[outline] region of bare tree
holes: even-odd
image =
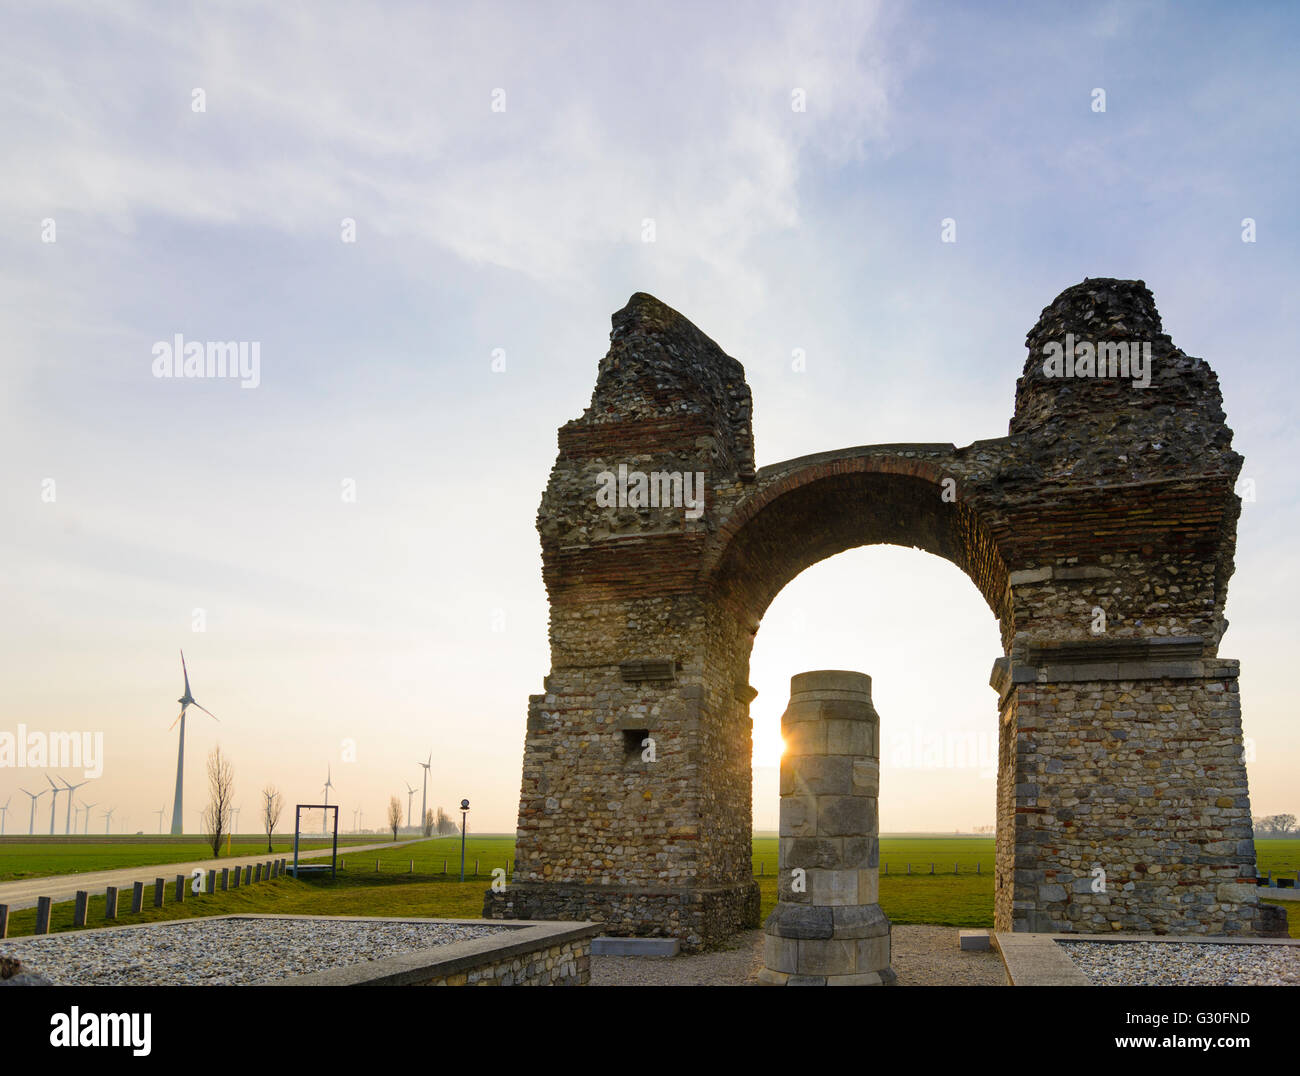
[[[459,831],[457,825],[453,819],[447,815],[443,808],[437,808],[436,831],[439,836],[450,835],[456,835]]]
[[[281,814],[283,803],[282,796],[273,784],[269,784],[261,791],[264,798],[263,823],[264,831],[266,832],[268,845],[267,849],[268,853],[273,851],[272,838]]]
[[[402,806],[398,797],[394,795],[390,797],[390,802],[388,808],[388,824],[393,834],[393,840],[396,841],[398,832],[402,821]]]
[[[1292,814],[1280,814],[1271,816],[1255,817],[1253,821],[1256,837],[1283,837],[1291,833],[1295,826],[1296,816]]]
[[[423,823],[423,835],[427,837],[431,836],[433,832],[434,822],[434,814],[432,809],[426,809],[425,817]]]
[[[207,840],[215,857],[220,855],[220,844],[229,831],[231,809],[233,798],[233,767],[228,758],[223,755],[219,744],[211,750],[207,760],[209,802],[203,813],[202,820]]]

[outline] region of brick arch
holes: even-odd
[[[952,562],[971,579],[1000,623],[1004,645],[1009,645],[1015,629],[1008,570],[994,537],[975,506],[961,498],[958,474],[941,459],[921,458],[867,448],[790,461],[763,469],[751,495],[741,501],[708,543],[701,557],[701,580],[715,599],[747,618],[753,632],[770,603],[787,583],[813,564],[848,549],[871,544],[890,544],[921,549]]]

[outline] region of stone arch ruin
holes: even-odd
[[[610,933],[677,936],[688,950],[758,923],[758,891],[751,872],[751,741],[749,655],[763,613],[780,589],[809,565],[843,550],[876,542],[918,547],[952,561],[972,580],[999,621],[1003,650],[992,668],[999,733],[995,923],[998,930],[1256,933],[1255,857],[1242,745],[1236,661],[1218,658],[1240,501],[1234,490],[1239,470],[1213,370],[1172,345],[1144,282],[1091,278],[1062,292],[1031,329],[1008,435],[969,444],[891,444],[843,449],[755,469],[750,391],[741,366],[680,314],[640,292],[617,314],[589,409],[559,430],[559,454],[537,516],[550,609],[551,673],[529,703],[514,873],[506,892],[486,895],[485,916],[603,920]]]

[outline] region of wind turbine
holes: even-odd
[[[46,778],[50,785],[53,791],[51,803],[50,828],[50,835],[54,835],[55,808],[57,803],[57,796],[61,790],[47,774]]]
[[[357,818],[358,820],[358,809],[354,809],[353,813],[354,821],[353,832],[359,832]]]
[[[61,777],[60,779],[66,787],[68,795],[68,805],[65,817],[65,834],[70,834],[71,830],[70,828],[72,819],[72,792],[90,782],[84,781],[78,784],[71,784]]]
[[[177,700],[181,705],[181,710],[177,720],[173,722],[173,728],[179,721],[180,727],[176,784],[171,829],[172,835],[182,835],[183,799],[183,773],[185,718],[187,708],[192,705],[217,720],[212,714],[199,704],[192,696],[188,679],[188,675],[182,649],[181,654],[184,679],[184,695]]]
[[[107,834],[110,832],[111,820],[113,814],[116,809],[115,807],[103,813],[106,820],[106,824],[105,833]]]
[[[325,800],[325,806],[328,807],[328,799],[329,791],[332,787],[330,766],[327,763],[327,780],[323,788]],[[328,811],[325,811],[322,823],[322,834],[324,835],[327,831]]]
[[[404,781],[407,785],[408,791],[408,804],[407,827],[410,828],[412,824],[411,821],[411,808],[412,798],[415,790],[409,783]]]
[[[29,819],[29,835],[34,835],[34,816],[36,801],[44,794],[44,790],[35,794],[30,793],[24,787],[19,789],[31,798],[31,809]]]
[[[6,801],[4,805],[0,806],[0,835],[3,835],[5,831],[5,821],[8,808],[12,797],[10,796]]]
[[[428,759],[425,763],[418,763],[425,770],[422,799],[422,809],[420,826],[423,827],[427,816],[427,786],[431,764],[432,753],[430,752]]]
[[[85,809],[86,813],[85,819],[83,825],[83,833],[88,833],[88,827],[91,810],[96,804],[95,803],[87,804],[83,803],[81,809]]]
[[[162,834],[162,820],[166,810],[165,808],[155,810],[151,812],[159,815],[159,834]]]
[[[231,821],[231,835],[237,833],[237,820],[240,809],[239,807],[233,807],[230,809]]]

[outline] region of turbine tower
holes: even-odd
[[[184,681],[184,695],[177,700],[181,705],[181,710],[177,720],[173,722],[173,728],[179,721],[180,729],[177,770],[171,830],[171,835],[181,835],[183,831],[182,825],[183,807],[183,770],[185,727],[185,715],[188,707],[193,706],[217,720],[214,715],[203,707],[192,697],[184,657],[182,649],[181,653]]]
[[[81,809],[84,809],[86,813],[83,825],[83,834],[88,834],[88,826],[92,808],[97,805],[95,803],[87,804],[83,803]]]
[[[323,788],[326,808],[328,805],[328,801],[329,791],[332,787],[330,766],[327,763],[327,780]],[[323,812],[322,829],[323,836],[327,831],[328,811]]]
[[[44,790],[35,794],[28,792],[24,787],[19,789],[31,798],[31,809],[29,817],[29,835],[34,835],[34,816],[36,801],[44,794]]]
[[[55,811],[57,800],[57,794],[61,791],[51,778],[47,774],[45,776],[53,791],[51,803],[50,825],[49,834],[54,836]]]
[[[408,803],[407,826],[409,829],[412,825],[411,820],[412,799],[415,789],[409,783],[404,781],[407,785],[408,793]]]
[[[159,814],[159,834],[162,834],[162,820],[166,810],[165,808],[155,810],[151,813]]]
[[[12,797],[10,796],[6,801],[4,805],[0,806],[0,836],[4,835],[5,829],[5,821],[8,808]]]
[[[73,801],[72,803],[72,792],[90,782],[88,780],[74,785],[66,781],[66,779],[60,778],[66,787],[68,795],[68,804],[65,816],[65,834],[70,834],[71,832]]]
[[[110,830],[112,816],[116,809],[115,807],[104,812],[104,816],[106,821],[105,835],[109,834]]]
[[[420,828],[424,826],[427,815],[427,785],[431,763],[431,751],[427,760],[425,763],[418,764],[424,768],[424,779],[422,799],[422,810]]]

